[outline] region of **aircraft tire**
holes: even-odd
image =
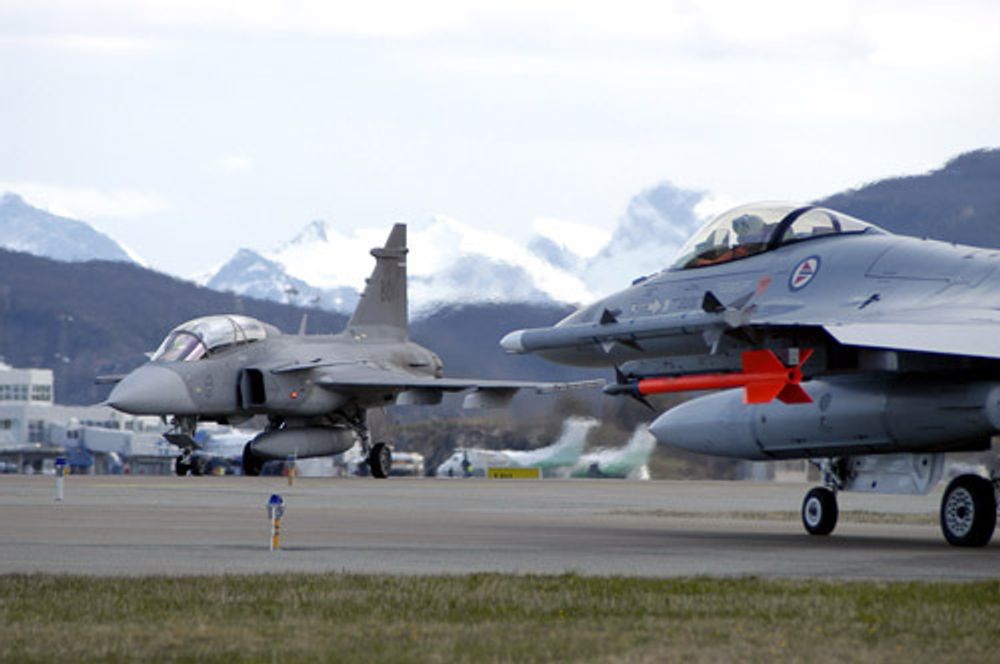
[[[951,481],[943,494],[940,513],[940,520],[942,531],[949,544],[962,547],[981,547],[988,544],[995,530],[997,517],[997,503],[993,483],[978,475],[966,474],[957,477]]]
[[[185,461],[185,457],[181,455],[177,457],[175,464],[175,472],[177,476],[186,476],[191,470],[191,466],[189,462]]]
[[[258,456],[254,454],[250,443],[248,442],[244,448],[242,460],[242,464],[243,474],[247,476],[259,476],[263,466],[263,461]]]
[[[816,487],[809,491],[804,498],[801,511],[803,524],[807,532],[812,535],[829,535],[835,528],[839,513],[836,495],[832,490],[824,487]]]
[[[207,465],[204,459],[197,457],[192,457],[190,464],[191,474],[194,476],[201,476],[205,474],[206,467]]]
[[[380,442],[374,445],[369,454],[368,463],[371,473],[374,478],[383,479],[388,478],[391,471],[391,451],[386,443]]]

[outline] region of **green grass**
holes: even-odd
[[[883,583],[710,579],[662,580],[565,576],[510,576],[490,574],[448,577],[395,577],[331,574],[307,575],[218,576],[195,578],[105,578],[55,575],[0,575],[0,661],[380,661],[405,662],[498,661],[899,661],[994,662],[1000,660],[1000,581],[973,583]]]

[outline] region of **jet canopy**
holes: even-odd
[[[724,213],[705,224],[683,247],[670,269],[681,270],[720,264],[762,253],[789,244],[833,235],[871,232],[880,233],[885,232],[870,224],[844,214],[820,207],[780,203],[759,203],[742,206]]]
[[[235,315],[216,315],[191,320],[180,325],[169,333],[152,357],[151,361],[194,361],[222,348],[262,340],[277,332],[274,328],[250,317]]]

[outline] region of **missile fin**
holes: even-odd
[[[777,396],[780,401],[786,404],[797,404],[812,403],[813,401],[809,394],[798,384],[787,383]]]
[[[787,368],[771,350],[757,350],[755,351],[747,351],[742,354],[743,373],[750,374],[779,373],[785,372]]]
[[[783,380],[776,380],[774,381],[767,381],[753,382],[746,385],[744,389],[744,403],[751,404],[760,404],[769,403],[779,396],[788,386]]]

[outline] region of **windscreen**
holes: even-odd
[[[267,328],[257,320],[245,316],[229,315],[219,315],[194,319],[175,328],[166,338],[152,357],[152,361],[192,361],[200,359],[216,350],[236,344],[243,344],[267,338]]]

